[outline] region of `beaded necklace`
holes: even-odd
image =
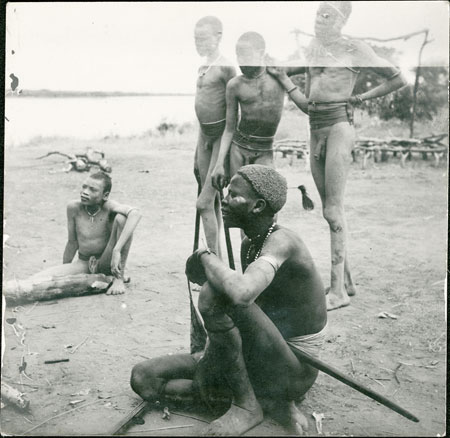
[[[256,253],[252,261],[253,262],[254,261],[259,257],[262,250],[267,240],[272,233],[277,223],[273,223],[268,230],[260,247]],[[254,239],[250,239],[251,243],[247,252],[246,259],[247,266],[249,264],[250,254],[251,250],[255,248],[255,244],[253,242],[259,239],[261,235],[257,235]]]

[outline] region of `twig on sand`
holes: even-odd
[[[81,347],[89,338],[90,337],[86,337],[83,341],[71,350],[69,352],[70,354],[74,354],[80,346]]]
[[[130,434],[137,433],[150,432],[166,430],[172,429],[185,428],[193,427],[195,425],[191,424],[189,424],[187,425],[171,426],[158,428],[152,429],[141,430],[137,431],[132,431],[126,433]]]
[[[194,416],[178,413],[180,412],[171,411],[171,414],[174,415],[189,418],[197,420],[197,421],[209,424],[209,422],[207,421]]]
[[[72,408],[61,413],[51,417],[28,430],[22,433],[23,434],[18,434],[18,436],[25,436],[29,434],[31,432],[52,420],[65,415],[67,414],[92,405],[108,399],[122,395],[127,395],[123,392],[114,395],[108,396],[107,396],[101,399],[96,400],[90,403],[74,408]]]
[[[352,360],[350,357],[350,362],[352,370],[352,373],[355,374],[355,368]]]
[[[393,373],[394,375],[394,377],[398,384],[400,385],[400,383],[399,379],[397,375],[397,373],[401,367],[402,365],[402,363],[399,363],[395,369]]]
[[[383,387],[385,387],[380,381],[374,378],[370,377],[368,378],[374,381]]]
[[[40,302],[38,301],[37,300],[29,310],[24,313],[28,315],[29,314],[30,314],[37,305]]]

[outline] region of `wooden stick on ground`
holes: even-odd
[[[331,376],[378,402],[408,419],[415,422],[419,422],[419,419],[414,415],[398,405],[384,396],[374,391],[358,382],[354,379],[333,368],[320,360],[304,352],[298,350],[291,347],[291,349],[298,359],[309,364],[315,368]]]
[[[142,400],[139,404],[130,411],[125,417],[115,424],[111,431],[110,435],[118,435],[122,433],[130,426],[132,421],[137,417],[143,415],[148,410],[149,406],[146,400]]]
[[[114,395],[108,396],[102,399],[98,399],[92,402],[82,405],[78,407],[72,408],[61,413],[51,417],[28,430],[18,435],[21,436],[26,436],[31,432],[52,420],[81,409],[98,403],[117,396],[124,395],[123,393],[119,393]]]

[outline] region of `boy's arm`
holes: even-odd
[[[71,263],[78,249],[78,244],[76,232],[75,221],[75,216],[77,208],[77,203],[70,203],[67,207],[67,220],[68,234],[68,238],[64,252],[63,257],[63,264]]]
[[[220,190],[227,185],[227,184],[224,166],[225,160],[230,148],[237,123],[238,115],[238,101],[236,93],[236,83],[232,80],[227,84],[226,93],[226,102],[227,106],[226,111],[226,126],[221,139],[220,148],[216,165],[212,174],[212,185],[218,190]]]
[[[406,85],[407,83],[400,70],[385,59],[378,56],[370,46],[362,42],[358,42],[354,63],[364,68],[369,68],[377,74],[385,79],[385,82],[359,95],[353,96],[350,98],[350,102],[355,103],[359,103],[363,101],[384,96]]]
[[[277,67],[272,67],[268,68],[268,73],[276,78],[287,92],[291,99],[304,113],[308,114],[308,99],[302,94],[298,88],[292,81],[288,76],[283,68]]]
[[[130,206],[125,205],[112,201],[108,201],[105,205],[111,212],[124,215],[127,218],[124,227],[114,248],[111,260],[111,271],[115,276],[120,275],[119,262],[120,264],[120,254],[123,247],[132,235],[138,224],[141,218],[141,215],[138,209]]]

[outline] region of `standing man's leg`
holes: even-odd
[[[98,260],[90,260],[91,270],[95,272],[110,274],[111,270],[111,259],[113,250],[122,232],[126,221],[126,217],[120,214],[116,214],[112,226],[110,237],[106,247],[101,256]],[[124,281],[128,280],[125,274],[126,263],[132,242],[132,235],[123,246],[121,252],[121,259],[120,266],[121,276],[113,281],[113,283],[106,293],[109,295],[121,294],[125,292],[125,288]]]
[[[346,283],[349,294],[355,294],[348,266],[346,250],[347,228],[344,210],[344,197],[345,187],[351,160],[351,152],[354,141],[354,131],[352,126],[344,122],[311,133],[311,152],[313,156],[311,163],[311,170],[322,200],[323,214],[330,227],[331,245],[331,281],[329,294],[327,298],[327,308],[330,310],[348,305],[349,299],[346,289]],[[321,148],[325,148],[325,158],[322,156],[316,157]],[[347,271],[345,276],[344,271],[347,264]]]
[[[196,207],[202,218],[203,227],[208,247],[217,253],[220,253],[219,236],[221,221],[220,201],[218,192],[213,187],[211,181],[211,174],[216,163],[220,147],[220,137],[215,139],[211,144],[201,131],[198,139],[196,159],[199,171],[202,188],[200,195],[197,200]]]
[[[321,198],[324,218],[329,222],[330,227],[332,263],[331,276],[331,285],[327,292],[331,290],[335,291],[340,289],[339,300],[334,297],[328,299],[328,310],[340,307],[349,303],[347,295],[351,296],[355,295],[355,290],[351,276],[347,253],[345,244],[344,267],[343,281],[346,292],[342,290],[342,267],[339,263],[335,265],[333,263],[333,254],[337,243],[337,250],[340,251],[339,241],[344,237],[344,242],[346,242],[347,232],[347,225],[343,207],[343,195],[349,167],[346,156],[350,148],[350,154],[353,147],[354,135],[353,127],[349,125],[343,130],[347,133],[341,132],[344,138],[340,140],[338,135],[334,135],[334,141],[331,132],[333,127],[312,131],[310,136],[311,146],[310,153],[311,159],[310,163],[312,175]],[[330,134],[334,145],[338,144],[339,141],[343,141],[343,145],[344,155],[342,159],[337,156],[333,159],[333,151],[329,157],[329,140]],[[343,230],[342,237],[332,230],[330,222],[327,218],[332,221],[337,219],[332,215],[338,210],[337,220],[343,222]],[[333,184],[331,180],[335,181],[338,185],[336,192],[331,194],[327,197],[327,187],[333,190]],[[341,207],[336,209],[332,206],[337,203]],[[340,150],[332,145],[331,148],[338,151]],[[326,175],[326,165],[328,166],[329,171]],[[336,158],[337,160],[336,166],[333,165]],[[334,262],[339,261],[339,259],[334,259]],[[338,125],[346,126],[343,123]]]

